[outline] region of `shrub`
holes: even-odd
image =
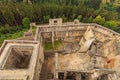
[[[25,28],[29,28],[30,24],[30,22],[29,18],[25,17],[24,19],[23,17],[22,24],[23,24]]]

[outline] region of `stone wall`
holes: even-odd
[[[41,70],[41,67],[43,62],[43,58],[40,57],[44,57],[42,48],[41,47],[41,46],[38,41],[33,41],[17,40],[7,40],[6,42],[5,40],[1,48],[2,50],[3,48],[2,52],[0,49],[1,52],[0,61],[0,79],[3,80],[10,79],[14,79],[16,80],[18,79],[29,80],[27,79],[32,80],[39,80],[39,74]]]
[[[47,40],[46,39],[54,43],[55,40],[60,40],[62,43],[63,44],[61,50],[65,50],[64,51],[63,53],[58,55],[58,67],[57,71],[87,71],[92,70],[97,68],[100,69],[107,69],[109,71],[108,69],[113,69],[117,71],[120,67],[117,66],[120,65],[115,63],[119,63],[119,58],[118,60],[119,55],[119,51],[120,45],[119,47],[120,34],[117,33],[111,30],[97,24],[93,23],[81,23],[77,22],[77,24],[73,23],[66,23],[68,24],[63,23],[62,25],[38,25],[37,28],[36,39],[39,40],[41,39],[39,38],[43,38],[43,40]],[[55,66],[55,62],[54,57],[48,57],[48,62],[47,62],[51,72],[55,74],[57,72],[54,72]],[[92,42],[91,41],[91,37],[88,37],[92,34],[86,35],[87,28],[89,27],[92,31],[93,36],[94,34],[94,38]],[[81,52],[81,48],[83,50],[84,48],[88,48],[84,50],[86,51],[85,52]],[[82,42],[83,45],[81,45],[81,40]],[[87,38],[85,37],[88,36]],[[88,45],[89,43],[89,47]],[[86,47],[83,47],[84,46]]]

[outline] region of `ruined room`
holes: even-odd
[[[52,46],[50,50],[45,50],[45,60],[43,64],[44,67],[42,68],[41,75],[41,79],[45,79],[43,80],[55,78],[61,80],[95,80],[93,79],[100,80],[116,80],[119,75],[119,71],[118,69],[120,68],[119,64],[118,64],[120,60],[119,57],[120,56],[119,53],[120,48],[119,44],[120,44],[119,38],[120,38],[119,34],[101,26],[94,24],[90,24],[78,23],[79,22],[70,24],[63,24],[65,23],[59,25],[59,24],[48,25],[45,27],[41,25],[42,26],[38,26],[38,32],[40,31],[42,39],[43,46],[45,47],[47,42],[48,43],[52,45]],[[59,43],[56,47],[56,42],[60,42]],[[45,75],[47,76],[42,76]]]

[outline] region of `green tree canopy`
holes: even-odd
[[[111,21],[106,21],[104,24],[104,26],[106,26],[111,29],[115,29],[118,25],[116,21],[110,20]]]
[[[100,24],[104,24],[105,20],[105,18],[100,16],[101,15],[96,16],[95,20],[94,18],[93,21],[94,22]]]

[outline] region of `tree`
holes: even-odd
[[[99,14],[98,17],[97,15],[95,19],[93,19],[93,22],[103,25],[101,24],[104,24],[105,20],[104,16],[103,19]]]
[[[85,0],[85,5],[92,8],[97,9],[99,9],[101,2],[101,0]]]
[[[22,22],[25,28],[28,28],[30,26],[30,22],[29,18],[25,17],[26,18],[23,18]]]
[[[82,17],[82,15],[80,15],[76,18],[80,21],[81,21]]]
[[[115,10],[118,10],[116,11],[120,13],[120,7],[119,7]]]
[[[109,11],[115,11],[117,7],[115,5],[108,3],[105,5],[105,9],[107,9]]]
[[[48,23],[50,18],[50,15],[46,15],[48,16],[44,16],[44,23]]]
[[[67,19],[63,13],[62,18],[65,23],[67,20]]]
[[[92,16],[91,16],[88,18],[89,17],[83,18],[83,22],[87,23],[91,23],[93,20]]]
[[[113,29],[117,28],[118,25],[116,21],[110,20],[111,21],[107,21],[104,23],[104,27],[105,26],[109,28],[115,30]]]

